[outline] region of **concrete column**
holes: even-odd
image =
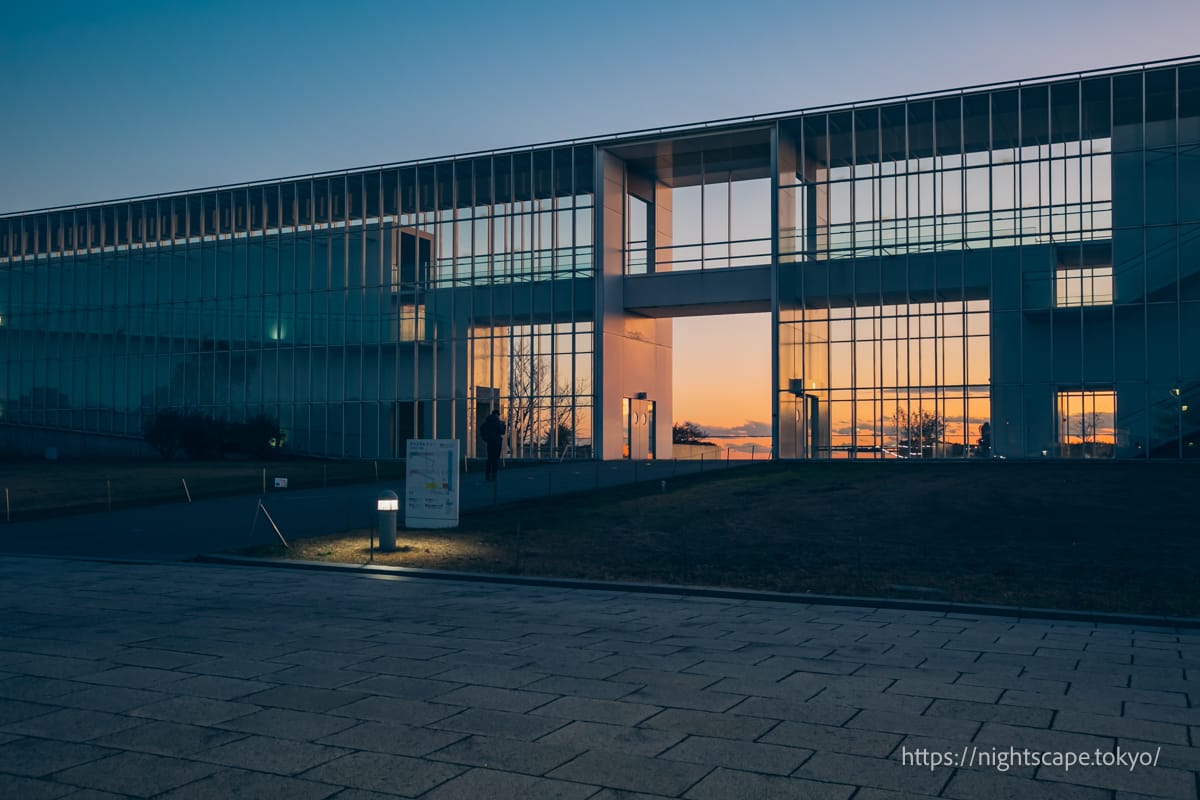
[[[636,316],[625,311],[623,294],[625,230],[625,198],[632,181],[641,181],[639,196],[658,197],[659,190],[643,176],[628,176],[624,162],[607,152],[600,151],[597,175],[602,188],[598,200],[600,262],[597,269],[596,372],[596,450],[603,459],[620,459],[622,455],[622,398],[635,398],[644,391],[647,400],[655,400],[658,423],[656,447],[658,458],[671,457],[672,321]],[[658,231],[670,225],[665,203],[655,222],[655,242],[659,242]]]

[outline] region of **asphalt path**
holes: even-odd
[[[391,489],[403,498],[406,492],[403,480],[305,490],[272,490],[265,495],[253,494],[204,499],[194,497],[195,502],[160,505],[0,524],[0,553],[147,560],[180,560],[198,555],[279,541],[275,530],[259,509],[260,500],[284,538],[289,540],[372,526],[375,521],[375,500],[382,491]],[[475,510],[492,505],[648,481],[669,481],[678,476],[745,465],[748,461],[569,462],[502,470],[498,482],[488,483],[481,472],[462,475],[460,502],[462,510]]]

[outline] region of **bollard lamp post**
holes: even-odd
[[[397,517],[399,505],[398,495],[390,490],[384,490],[377,498],[377,522],[379,533],[380,551],[385,552],[394,552],[396,548]]]

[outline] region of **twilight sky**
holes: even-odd
[[[816,3],[799,0],[650,0],[595,2],[455,2],[226,2],[47,0],[6,4],[0,33],[0,213],[405,160],[677,123],[789,109],[1189,55],[1200,49],[1200,3],[1195,0],[1046,0]],[[715,427],[769,419],[768,323],[761,319],[687,320],[676,322],[676,420],[687,418]],[[723,366],[743,368],[750,349],[761,353],[761,371],[724,381],[720,398],[703,388]],[[742,344],[722,356],[722,340]]]

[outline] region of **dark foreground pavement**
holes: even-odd
[[[386,798],[762,798],[1176,798],[1196,798],[1200,733],[1200,632],[898,611],[399,578],[295,570],[172,563],[135,564],[0,557],[0,789],[2,798]],[[1118,749],[1137,766],[1034,766],[1014,758],[1116,758]]]
[[[279,541],[268,523],[255,516],[260,495],[241,495],[207,500],[44,519],[0,525],[0,553],[147,559],[177,559]],[[502,470],[500,482],[486,483],[481,472],[462,475],[460,500],[463,510],[483,509],[489,505],[649,481],[670,480],[678,476],[738,467],[753,463],[748,461],[675,461],[623,462],[569,462]],[[375,523],[375,501],[381,491],[391,488],[404,498],[403,481],[316,489],[273,491],[262,497],[265,506],[288,540],[370,527]]]

